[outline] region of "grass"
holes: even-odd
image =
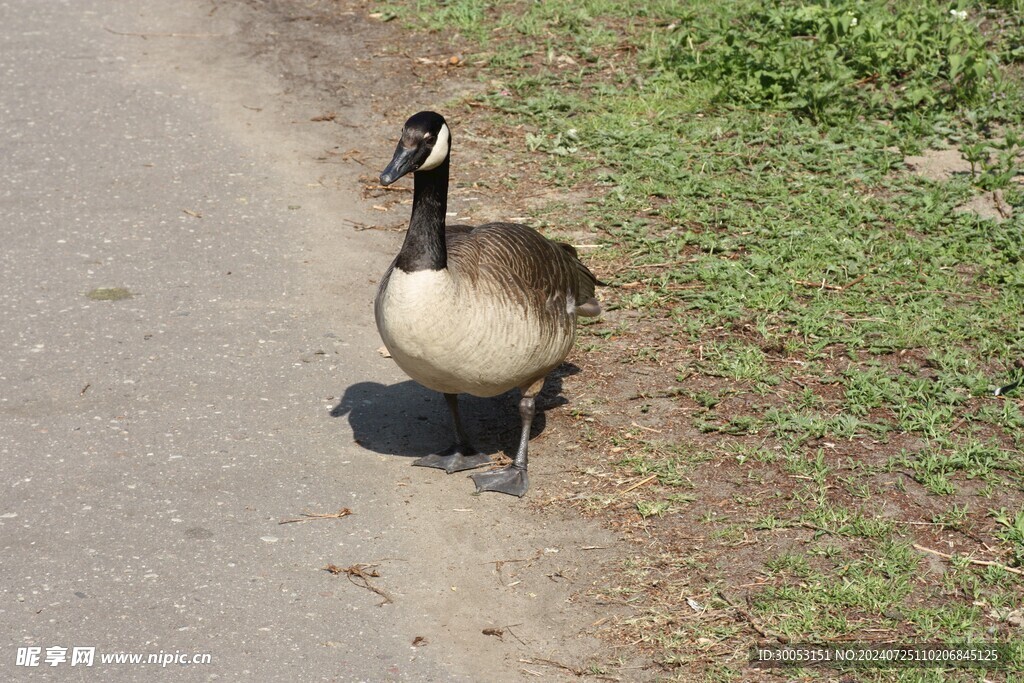
[[[814,641],[877,640],[1020,641],[1009,615],[1024,596],[1018,574],[965,561],[973,557],[1024,567],[1024,487],[1020,459],[1024,438],[1021,389],[996,397],[993,390],[1019,379],[1024,350],[1024,187],[1020,178],[1024,140],[1024,4],[1020,0],[771,2],[512,2],[391,0],[380,11],[461,51],[482,86],[447,105],[466,124],[522,133],[497,136],[489,150],[496,173],[504,156],[530,159],[532,172],[503,177],[502,192],[531,191],[533,184],[585,193],[587,201],[554,203],[536,210],[530,222],[545,228],[572,225],[601,247],[586,258],[605,281],[606,319],[581,328],[582,363],[609,377],[580,429],[585,473],[599,486],[618,481],[629,494],[579,497],[587,510],[636,524],[644,549],[609,592],[636,609],[618,628],[678,680],[751,680],[746,648],[764,635]],[[937,181],[910,172],[903,158],[934,148],[956,148],[964,170]],[[1006,680],[1006,671],[862,670],[863,680]],[[1007,219],[996,221],[957,209],[996,190]],[[945,562],[914,549],[916,543],[957,557]],[[621,386],[639,387],[644,401],[622,401]],[[799,670],[807,680],[830,676],[827,670]]]

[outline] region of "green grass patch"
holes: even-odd
[[[999,70],[1000,53],[992,50],[978,26],[977,6],[921,2],[888,3],[883,0],[839,0],[827,3],[756,3],[739,11],[714,13],[704,20],[682,25],[650,59],[651,64],[671,68],[687,81],[712,83],[714,102],[789,111],[821,121],[840,122],[869,116],[900,120],[911,117],[916,126],[922,113],[941,113],[980,103],[985,95],[1002,83]]]

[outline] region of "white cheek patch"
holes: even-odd
[[[438,134],[437,139],[430,154],[423,164],[416,170],[432,170],[440,165],[448,155],[449,151],[450,135],[447,125],[443,124]]]

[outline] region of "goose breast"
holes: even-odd
[[[479,396],[493,396],[539,379],[559,364],[571,349],[575,331],[574,269],[562,250],[529,228],[507,224],[490,224],[467,231],[448,231],[448,269],[406,272],[394,267],[380,285],[375,307],[378,326],[386,347],[402,370],[423,386],[445,393],[467,393]]]

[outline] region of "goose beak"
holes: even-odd
[[[380,181],[381,185],[388,186],[403,176],[416,169],[418,158],[418,148],[408,148],[399,143],[397,147],[392,160],[380,175]]]

